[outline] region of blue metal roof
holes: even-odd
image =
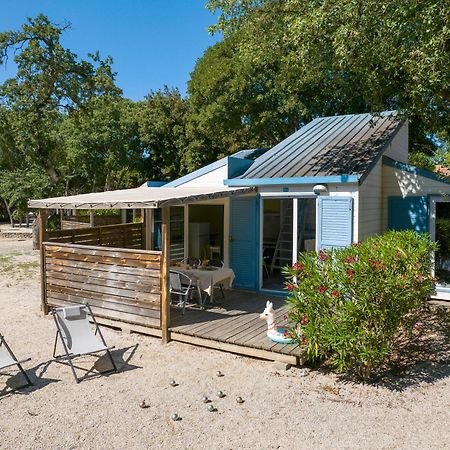
[[[377,115],[365,114],[344,115],[320,118],[315,119],[274,147],[257,158],[244,174],[238,178],[243,179],[256,179],[345,176],[351,175],[360,177],[375,163],[400,127],[402,122],[397,116],[395,110]]]

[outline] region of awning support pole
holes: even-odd
[[[41,310],[45,316],[49,313],[49,308],[47,302],[46,276],[45,259],[45,249],[43,244],[47,238],[47,219],[48,217],[46,209],[39,209],[38,221],[39,229],[39,238],[40,258],[41,280]]]
[[[161,319],[162,339],[162,343],[167,344],[170,340],[170,285],[169,281],[170,265],[170,250],[169,246],[170,226],[170,207],[162,207],[162,251],[161,274]]]

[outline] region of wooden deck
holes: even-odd
[[[258,317],[264,309],[267,300],[272,301],[276,312],[276,323],[283,323],[286,312],[283,298],[234,290],[225,292],[226,298],[218,305],[205,310],[187,309],[183,317],[179,309],[172,309],[171,339],[192,344],[273,361],[280,361],[294,365],[304,363],[305,348],[296,344],[276,344],[267,337],[267,323]]]

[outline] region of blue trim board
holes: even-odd
[[[242,179],[230,179],[224,180],[224,184],[230,186],[256,186],[279,185],[290,185],[313,184],[318,184],[329,183],[333,184],[350,183],[358,183],[359,179],[357,175],[340,175],[336,176],[305,177],[279,178],[264,178]]]
[[[147,181],[147,187],[161,187],[168,184],[168,182],[166,181]]]
[[[420,168],[401,162],[397,161],[386,156],[383,156],[383,165],[398,169],[406,172],[411,173],[445,184],[450,184],[450,180],[446,178],[428,170]]]
[[[286,297],[286,299],[288,295],[288,291],[284,290],[278,290],[264,289],[262,288],[256,291],[258,293],[275,296],[282,297]]]
[[[227,158],[228,160],[228,178],[234,178],[243,174],[253,163],[253,161],[249,159],[238,158],[231,156]]]
[[[444,287],[437,285],[436,286],[436,290],[437,292],[450,293],[450,288]]]

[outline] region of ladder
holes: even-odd
[[[291,263],[292,261],[292,249],[293,241],[292,243],[293,229],[293,210],[292,201],[281,202],[280,217],[280,231],[277,240],[270,267],[270,274],[273,274],[274,269],[279,269]]]

